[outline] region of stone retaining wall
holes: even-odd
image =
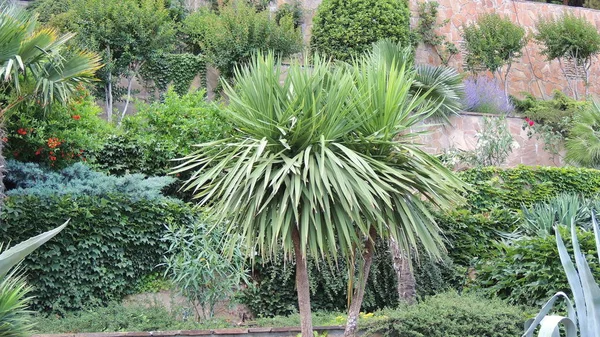
[[[438,123],[425,124],[413,131],[429,131],[428,133],[420,136],[416,143],[423,144],[423,148],[426,152],[434,154],[440,154],[446,149],[453,148],[468,151],[475,149],[477,144],[477,139],[476,134],[481,131],[483,123],[483,119],[486,115],[471,113],[461,113],[460,115],[450,117],[451,124],[443,126]],[[516,147],[511,154],[503,166],[511,167],[523,165],[563,166],[564,163],[561,156],[552,157],[552,155],[543,149],[544,145],[543,141],[538,141],[535,137],[531,139],[527,136],[527,130],[523,130],[524,120],[520,117],[506,117],[508,128],[516,143]]]

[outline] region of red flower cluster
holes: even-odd
[[[79,115],[74,115],[71,117],[75,120],[80,120],[81,116]]]
[[[62,144],[59,139],[55,137],[52,137],[48,139],[47,144],[49,148],[55,148],[61,145]]]
[[[20,135],[26,135],[27,133],[27,131],[25,129],[21,128],[17,130],[17,133]]]
[[[533,120],[532,120],[527,117],[526,116],[525,121],[530,125],[528,126],[533,126],[535,124]]]
[[[8,141],[8,139],[9,138],[6,137],[2,138],[2,141],[5,143],[9,142]]]

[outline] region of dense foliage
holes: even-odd
[[[483,289],[490,295],[505,299],[511,303],[532,306],[541,306],[559,290],[571,295],[570,287],[560,261],[555,236],[549,235],[544,237],[540,236],[526,237],[521,238],[508,244],[498,244],[485,260],[478,266],[476,284]],[[596,246],[593,232],[587,231],[580,231],[578,235],[579,241],[582,251],[594,255],[596,251]],[[572,245],[568,229],[562,228],[561,234],[570,253],[572,253]],[[595,259],[589,259],[589,264],[596,278],[600,275],[600,266]]]
[[[282,259],[267,262],[254,264],[253,273],[254,282],[241,294],[240,299],[242,303],[248,306],[254,315],[261,317],[271,317],[279,315],[288,315],[297,311],[297,298],[295,292],[295,263],[291,262],[284,263]],[[308,259],[311,290],[311,307],[317,311],[346,311],[348,303],[347,289],[348,285],[348,265],[343,259],[339,259],[334,265],[328,265],[326,261],[320,261],[313,259]],[[367,284],[365,297],[362,308],[367,312],[379,309],[396,307],[398,305],[397,280],[389,250],[385,242],[378,240],[376,247],[376,252]],[[439,262],[424,255],[418,261],[415,257],[413,263],[417,286],[417,294],[420,298],[438,293],[459,285],[451,259],[445,258]]]
[[[25,185],[26,191],[16,189],[9,191],[0,220],[3,225],[0,229],[0,236],[17,243],[41,231],[56,227],[70,217],[69,226],[57,237],[29,256],[23,263],[31,284],[35,289],[32,305],[36,310],[53,311],[79,309],[96,304],[103,304],[111,300],[119,300],[134,289],[139,279],[151,272],[160,263],[167,246],[161,239],[165,231],[165,225],[192,223],[194,214],[182,203],[159,196],[153,199],[143,198],[142,191],[149,194],[152,189],[160,191],[159,181],[134,180],[131,186],[127,184],[129,177],[124,177],[122,182],[115,181],[115,177],[99,176],[82,168],[70,168],[58,173],[43,173],[29,166],[21,168],[22,178],[30,181],[16,184]],[[102,192],[98,185],[105,185],[102,195],[89,195],[90,190]],[[71,194],[59,194],[60,188],[71,188]],[[39,178],[47,182],[40,185],[31,183]]]
[[[106,136],[113,132],[113,127],[100,118],[101,110],[95,103],[94,99],[83,87],[79,87],[72,100],[66,106],[54,105],[49,111],[35,102],[30,102],[22,104],[6,117],[5,145],[7,158],[12,158],[22,161],[39,163],[56,168],[61,168],[79,161],[86,161],[89,152],[99,149]]]
[[[115,102],[122,99],[129,102],[131,98],[131,87],[118,89],[118,84],[121,77],[126,78],[129,85],[133,78],[137,76],[145,63],[150,62],[160,55],[171,52],[174,48],[176,28],[164,0],[73,0],[68,3],[68,10],[59,15],[60,19],[51,19],[50,23],[59,29],[71,31],[77,34],[75,39],[78,45],[101,53],[104,66],[96,75],[101,81],[97,82],[97,91],[105,101],[105,107],[109,121],[111,121]],[[119,122],[126,111],[122,111],[118,118]]]
[[[503,301],[485,299],[473,294],[466,294],[460,295],[450,292],[431,297],[416,305],[403,307],[393,311],[384,311],[386,317],[371,324],[366,335],[372,335],[412,337],[507,337],[520,336],[526,316],[520,308],[508,305]]]
[[[574,164],[586,167],[600,168],[600,139],[598,131],[600,130],[600,103],[594,102],[592,107],[581,112],[574,118],[573,126],[570,131],[569,136],[565,145],[567,151],[566,156],[567,161]]]
[[[155,55],[149,62],[145,63],[141,70],[141,77],[152,83],[160,95],[165,93],[169,85],[173,85],[174,91],[181,96],[187,94],[194,79],[199,75],[203,82],[206,82],[206,61],[204,56],[187,53],[174,54],[174,53]],[[148,85],[149,89],[152,86]]]
[[[163,239],[169,246],[164,264],[166,272],[179,293],[184,296],[195,310],[195,320],[214,318],[216,305],[232,298],[234,294],[247,280],[246,260],[241,251],[240,237],[226,232],[223,226],[213,226],[207,223],[198,222],[193,224],[186,224],[169,226]],[[231,251],[228,250],[225,243],[232,239],[239,244]]]
[[[587,196],[593,196],[600,192],[600,170],[570,167],[531,167],[521,166],[516,168],[504,169],[491,167],[468,170],[460,174],[461,178],[472,185],[478,193],[468,193],[467,198],[467,203],[471,209],[483,213],[499,206],[515,210],[520,209],[523,204],[530,205],[539,201],[543,201],[560,193],[575,193]]]
[[[223,137],[231,132],[232,126],[226,123],[222,117],[218,106],[205,101],[204,91],[193,92],[180,96],[173,91],[168,91],[162,103],[140,104],[136,115],[127,117],[123,122],[122,131],[106,139],[101,149],[94,152],[95,164],[101,169],[117,175],[128,173],[141,173],[149,175],[165,175],[175,164],[172,160],[188,154],[194,150],[193,145],[212,141]]]
[[[113,176],[93,171],[90,167],[80,163],[75,164],[56,172],[45,169],[36,164],[13,161],[8,161],[6,167],[8,172],[5,178],[6,185],[9,190],[7,195],[29,195],[52,196],[61,195],[80,196],[84,195],[102,197],[116,193],[126,195],[135,200],[144,199],[158,199],[163,198],[161,191],[174,181],[172,177],[147,177],[141,174],[128,175],[121,177]]]
[[[513,60],[521,56],[521,51],[526,44],[525,33],[525,29],[513,23],[510,18],[501,16],[497,14],[484,14],[477,19],[476,23],[463,27],[463,38],[465,42],[466,55],[465,60],[468,68],[472,71],[483,69],[496,72],[505,66],[509,67]]]
[[[383,39],[388,39],[394,42],[398,42],[405,46],[410,46],[409,21],[410,17],[407,0],[324,0],[319,6],[315,15],[311,32],[311,49],[334,59],[347,61],[370,49],[373,43]]]
[[[300,30],[294,27],[293,13],[282,17],[278,20],[271,19],[269,11],[260,11],[243,0],[233,0],[213,11],[202,9],[197,11],[188,16],[183,23],[182,32],[187,35],[187,42],[194,50],[206,56],[209,62],[215,66],[226,79],[233,78],[235,67],[247,64],[254,52],[258,50],[265,52],[269,50],[282,57],[286,57],[301,50],[302,43]]]
[[[474,192],[466,194],[467,202],[465,208],[446,213],[439,213],[436,217],[439,225],[447,238],[448,255],[456,265],[466,267],[473,266],[477,260],[484,260],[487,254],[495,250],[495,243],[501,240],[500,232],[508,233],[515,230],[523,220],[521,212],[523,205],[530,206],[535,203],[545,201],[562,193],[573,193],[591,197],[600,192],[600,171],[590,169],[574,168],[539,167],[535,168],[522,166],[517,168],[503,169],[494,167],[474,168],[460,173],[461,179],[470,184]]]

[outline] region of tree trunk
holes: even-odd
[[[108,122],[112,122],[113,105],[112,84],[112,75],[110,72],[108,75],[107,91],[105,92],[107,105],[106,104],[107,116]]]
[[[125,116],[130,102],[131,96],[131,90],[132,86],[133,76],[132,76],[128,78],[128,83],[127,94],[126,103],[123,110],[121,115],[118,121],[118,126],[121,126],[123,120]]]
[[[358,320],[364,296],[366,285],[373,259],[374,253],[374,242],[376,235],[375,227],[370,228],[369,236],[365,245],[365,249],[363,253],[363,264],[358,286],[355,289],[352,296],[351,303],[348,314],[347,322],[344,334],[344,337],[351,337],[356,336]]]
[[[399,301],[404,303],[413,304],[416,298],[416,284],[413,272],[412,272],[408,255],[401,252],[397,242],[390,238],[389,243],[393,263],[393,267],[397,276],[397,289],[399,297]]]
[[[292,230],[292,237],[296,262],[296,283],[301,323],[301,331],[302,337],[313,337],[313,330],[311,313],[309,281],[306,258],[303,253],[300,245],[301,245],[300,235],[297,227],[294,226]]]

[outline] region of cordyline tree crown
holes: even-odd
[[[193,174],[186,184],[186,188],[194,191],[200,205],[206,205],[215,222],[244,237],[248,256],[253,256],[256,251],[266,259],[282,251],[287,258],[296,258],[296,276],[303,337],[313,336],[310,316],[310,296],[306,266],[306,256],[331,257],[339,252],[350,259],[376,236],[394,239],[403,251],[410,252],[420,243],[434,256],[439,254],[442,240],[427,204],[445,207],[460,199],[463,184],[436,159],[420,150],[414,143],[410,128],[434,112],[437,107],[426,103],[427,93],[416,95],[410,92],[415,76],[413,68],[374,54],[356,61],[353,65],[342,64],[334,66],[317,55],[313,57],[309,68],[293,63],[281,82],[281,66],[272,54],[257,54],[247,66],[235,72],[235,88],[223,82],[230,102],[223,116],[238,129],[231,137],[200,145],[197,152],[187,157],[175,172],[192,170]]]

